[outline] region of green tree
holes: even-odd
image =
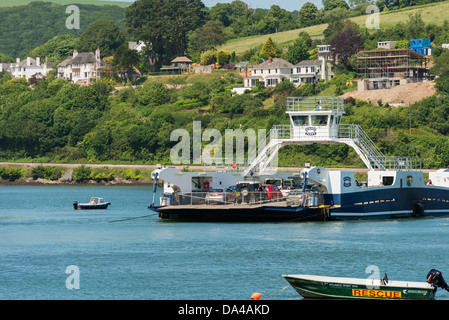
[[[200,0],[138,0],[126,9],[125,22],[129,28],[129,32],[136,38],[144,42],[146,46],[146,53],[149,58],[152,70],[155,71],[160,67],[164,58],[169,59],[168,53],[174,48],[177,55],[182,57],[187,45],[187,34],[201,26],[204,22],[206,13],[204,5]]]
[[[265,34],[270,33],[274,33],[278,31],[283,31],[291,29],[295,27],[296,25],[292,18],[292,16],[290,12],[286,10],[281,8],[277,5],[272,5],[266,14],[260,20],[257,27],[259,33]]]
[[[322,0],[323,8],[324,6],[324,11],[328,11],[336,8],[340,8],[349,9],[349,7],[345,0]]]
[[[278,56],[278,52],[275,47],[271,38],[272,37],[269,37],[263,46],[260,52],[260,55],[263,56],[269,57],[273,57],[273,58]]]
[[[347,28],[342,31],[336,34],[329,43],[330,47],[330,51],[332,55],[334,60],[345,65],[348,63],[350,57],[358,52],[362,47],[364,42],[362,37],[357,29]]]
[[[306,2],[301,8],[299,11],[298,15],[299,23],[301,27],[305,27],[317,24],[318,10],[317,6],[310,2]]]
[[[404,26],[405,33],[407,38],[410,39],[416,39],[423,38],[427,36],[425,29],[425,24],[422,18],[421,11],[417,11],[417,12],[409,14],[407,23]]]
[[[129,32],[137,39],[145,43],[145,52],[149,59],[152,71],[154,72],[158,70],[161,64],[162,55],[164,51],[164,46],[165,40],[167,19],[163,16],[164,11],[165,0],[137,0],[125,10],[125,22],[129,29]]]
[[[175,46],[177,55],[179,56],[183,56],[187,47],[187,34],[203,25],[206,19],[206,8],[201,0],[165,0],[165,8],[164,13],[169,19],[165,22],[167,25],[167,30],[171,43]]]
[[[203,65],[208,65],[213,64],[217,62],[217,52],[214,50],[207,50],[201,54],[200,60],[200,64]]]
[[[308,50],[312,42],[310,36],[305,32],[301,32],[298,38],[294,41],[292,45],[289,46],[287,51],[284,55],[284,58],[292,64],[296,64],[303,60],[307,60],[309,58],[309,54]]]
[[[225,64],[229,63],[231,56],[231,52],[226,50],[221,50],[217,52],[217,63],[221,66],[223,66]]]
[[[140,59],[139,53],[135,50],[129,49],[126,44],[121,45],[123,46],[118,47],[114,55],[112,65],[115,72],[121,76],[122,80],[128,80],[132,81],[132,77],[133,71],[135,66],[139,63]]]
[[[113,54],[116,48],[123,42],[123,38],[121,36],[120,31],[113,21],[100,19],[90,24],[80,37],[77,45],[78,51],[83,52],[94,52],[98,47],[102,55],[106,55]]]
[[[228,38],[225,31],[225,28],[221,22],[212,20],[209,20],[202,26],[193,32],[189,37],[189,44],[191,51],[195,51],[202,52],[208,50],[214,50],[218,46],[222,45]]]
[[[59,35],[49,40],[44,44],[38,47],[37,47],[28,54],[31,57],[35,58],[37,57],[44,58],[48,57],[50,62],[60,62],[64,60],[69,56],[73,54],[73,50],[77,47],[78,39],[72,35],[66,34],[64,35]]]
[[[158,82],[151,82],[146,84],[138,90],[138,94],[137,97],[139,102],[143,105],[159,105],[165,103],[169,100],[169,92],[165,84]]]
[[[435,81],[435,86],[439,92],[449,95],[449,51],[445,50],[441,55],[435,58],[435,65],[430,69],[431,73],[439,76]]]

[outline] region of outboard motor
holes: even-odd
[[[449,287],[442,275],[441,272],[435,269],[431,269],[428,274],[426,279],[429,284],[433,284],[437,287],[439,287],[448,291],[449,291]]]

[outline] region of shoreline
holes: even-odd
[[[80,181],[70,181],[52,180],[39,178],[35,180],[31,178],[25,178],[27,179],[8,180],[0,179],[0,186],[23,186],[27,185],[36,186],[41,186],[45,185],[49,186],[53,185],[56,186],[143,186],[154,187],[154,181],[145,179],[137,180],[132,180],[116,179],[109,181],[98,181],[94,180]],[[158,187],[162,184],[158,183]]]
[[[0,179],[0,186],[27,185],[62,185],[85,186],[154,186],[154,179],[125,179],[120,177],[116,177],[111,180],[97,179],[93,179],[81,181],[77,181],[72,179],[65,179],[61,178],[57,180],[53,180],[40,178],[35,179],[31,178],[24,178],[13,180]],[[58,163],[22,162],[0,162],[0,167],[7,166],[19,166],[26,167],[26,169],[31,169],[38,166],[55,166],[67,168],[69,171],[82,165],[93,168],[125,168],[136,169],[155,170],[158,165],[128,164],[92,164],[70,163]],[[168,165],[165,167],[176,168],[180,170],[197,171],[208,171],[204,165]],[[345,171],[354,171],[354,173],[368,173],[368,168],[326,168],[330,171],[340,170]],[[281,172],[296,172],[303,169],[303,167],[280,167],[277,169]],[[435,171],[435,169],[420,169],[425,173]],[[162,186],[162,182],[158,181],[158,186]]]

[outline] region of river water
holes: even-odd
[[[449,281],[449,219],[444,218],[335,222],[255,223],[195,223],[163,221],[147,209],[152,200],[152,187],[114,186],[0,186],[0,299],[135,299],[158,300],[247,300],[254,291],[262,293],[262,299],[288,285],[281,275],[294,273],[366,278],[373,275],[366,272],[369,266],[375,266],[382,276],[386,272],[390,280],[424,281],[429,270],[436,267]],[[87,202],[91,196],[100,196],[113,203],[107,210],[89,211],[73,210],[72,201]],[[270,299],[296,300],[301,298],[291,287],[270,297]],[[439,289],[437,299],[449,300],[449,293]]]

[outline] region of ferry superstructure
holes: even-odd
[[[360,126],[353,124],[341,124],[341,119],[344,114],[344,100],[339,97],[315,97],[288,97],[286,113],[289,115],[290,125],[275,125],[270,131],[270,140],[253,161],[243,168],[230,164],[219,167],[212,171],[194,172],[183,172],[174,168],[161,168],[153,171],[153,177],[164,181],[164,191],[160,206],[150,205],[150,209],[158,211],[162,218],[188,218],[193,220],[208,216],[212,221],[224,214],[232,221],[232,211],[241,219],[247,212],[249,222],[259,214],[262,220],[293,220],[303,217],[329,220],[416,217],[429,215],[436,216],[449,214],[449,186],[442,182],[430,186],[425,183],[420,159],[412,157],[398,157],[384,156]],[[271,166],[279,150],[286,145],[307,145],[315,143],[324,144],[345,144],[353,148],[368,169],[368,181],[362,182],[356,180],[353,171],[329,170],[323,167],[306,167],[294,172],[278,172]],[[233,201],[229,204],[225,201],[221,206],[202,204],[210,189],[225,189],[246,180],[257,180],[261,183],[274,178],[293,181],[301,194],[299,203],[291,205],[284,201],[269,202]],[[449,169],[446,177],[449,185]]]

